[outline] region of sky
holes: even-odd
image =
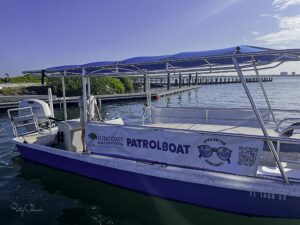
[[[120,60],[137,56],[148,56],[170,54],[189,51],[211,50],[241,45],[251,45],[278,49],[285,48],[300,48],[300,0],[0,0],[0,77],[7,73],[12,76],[19,75],[25,70],[42,69],[61,65],[90,63],[95,61]],[[300,65],[292,63],[275,72],[286,71],[290,72],[295,71],[300,73]]]

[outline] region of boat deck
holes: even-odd
[[[268,176],[281,178],[282,176],[280,172],[278,167],[274,166],[265,166],[261,165],[258,167],[257,174],[259,176],[264,176],[268,177]],[[289,164],[285,164],[284,170],[286,174],[289,179],[298,180],[299,183],[300,177],[300,165],[298,164],[293,164],[287,163]]]
[[[218,132],[229,134],[237,134],[242,135],[259,137],[264,138],[264,136],[261,128],[245,127],[234,126],[222,125],[200,124],[178,123],[159,123],[157,124],[153,124],[147,125],[145,126],[160,128],[179,129],[196,131],[213,132]],[[267,129],[268,133],[271,138],[277,138],[279,137],[279,133],[272,129]],[[300,134],[293,134],[293,135],[287,138],[290,140],[300,140]]]

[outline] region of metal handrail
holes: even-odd
[[[152,117],[157,118],[184,118],[191,119],[189,118],[197,119],[201,119],[205,120],[207,124],[209,123],[209,119],[218,120],[238,121],[242,121],[253,120],[257,121],[257,120],[253,111],[253,109],[249,108],[212,108],[192,107],[158,107],[157,108],[168,109],[172,108],[189,109],[198,109],[203,110],[204,115],[198,115],[198,117],[193,117],[188,115],[188,114],[183,116],[185,117],[170,115],[151,115]],[[251,118],[242,118],[238,119],[234,118],[218,117],[211,117],[210,114],[210,110],[227,110],[229,111],[240,110],[248,112],[253,112],[253,117]],[[259,109],[259,111],[264,111],[266,112],[270,110],[266,109]],[[266,122],[270,122],[271,121],[271,117],[270,119],[264,121]]]
[[[11,122],[11,124],[13,129],[13,133],[15,137],[22,136],[39,131],[39,128],[37,120],[34,114],[33,115],[32,107],[30,106],[27,107],[15,108],[7,110],[8,114],[8,116]],[[31,125],[33,125],[35,126],[35,130],[26,132],[25,133],[20,130],[19,128],[29,126]],[[19,112],[22,110],[29,110],[29,111],[28,115],[14,116],[10,113],[15,112]],[[21,121],[16,121],[16,119],[21,119],[28,118],[30,118],[27,120],[32,120],[33,122],[21,124],[22,125],[16,124],[17,123]]]
[[[221,107],[190,107],[174,106],[171,107],[173,108],[191,108],[206,109],[223,110],[234,110],[241,109],[245,110],[244,109],[253,111],[253,109],[249,107],[232,107],[234,108],[225,107],[221,108]],[[282,109],[274,108],[273,111],[284,112],[289,112],[300,113],[300,110],[296,110]],[[261,108],[258,110],[269,111],[269,109],[265,108]],[[158,108],[170,108],[170,107],[158,106],[160,107],[155,107]]]
[[[253,109],[248,107],[238,108],[234,108],[222,107],[224,108],[216,107],[180,107],[176,106],[168,107],[159,106],[154,108],[163,108],[161,109],[168,108],[172,108],[177,109],[175,108],[186,109],[201,109],[208,113],[209,113],[209,110],[240,110],[253,111]],[[277,122],[278,123],[276,126],[275,131],[277,131],[278,133],[279,128],[282,124],[282,123],[287,121],[289,120],[300,121],[300,117],[298,118],[294,117],[296,118],[285,118]],[[276,108],[271,110],[274,112],[278,112],[295,113],[299,113],[300,115],[300,110],[296,110],[280,109]],[[260,108],[259,111],[270,111],[269,109],[265,108]],[[161,116],[153,116],[156,117],[163,117]]]
[[[259,82],[259,84],[263,93],[265,100],[268,106],[268,108],[272,116],[273,120],[273,121],[277,126],[277,121],[273,112],[273,110],[271,106],[271,104],[269,100],[266,92],[261,78],[256,65],[254,57],[252,57],[253,65],[256,76],[258,78]]]
[[[281,143],[284,141],[279,140],[281,139],[281,137],[285,136],[286,132],[292,131],[296,129],[300,129],[300,125],[292,125],[284,129],[280,132],[278,136],[280,138],[277,141],[277,153],[279,157],[280,160],[281,156],[280,158]],[[286,143],[291,143],[289,142],[285,141],[283,142]]]
[[[145,120],[146,118],[151,116],[151,107],[149,106],[147,106],[143,108],[142,119],[142,125],[145,125]]]
[[[25,123],[20,125],[16,125],[17,128],[24,127],[31,125],[36,125],[36,123],[34,122],[30,122],[32,123]]]
[[[26,106],[28,107],[16,108],[8,109],[8,113],[12,112],[13,111],[17,111],[25,109],[29,109],[32,110],[32,107],[30,106]]]
[[[273,143],[270,138],[267,130],[263,120],[255,103],[248,87],[245,79],[239,66],[239,64],[236,57],[232,57],[233,63],[235,65],[237,73],[238,74],[243,85],[245,91],[247,95],[251,105],[261,126],[265,139],[266,142],[275,160],[283,179],[286,184],[289,184],[289,181],[287,176],[281,163],[278,155]]]
[[[279,132],[280,125],[285,122],[290,121],[299,121],[300,123],[300,118],[284,118],[286,119],[281,119],[283,120],[279,121],[275,129],[275,131]]]

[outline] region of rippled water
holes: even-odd
[[[39,224],[122,224],[126,225],[147,224],[151,225],[162,224],[265,224],[300,224],[300,221],[294,220],[270,219],[245,217],[166,200],[133,192],[79,176],[25,161],[19,158],[14,146],[9,140],[13,135],[6,114],[0,114],[0,224],[26,224],[30,225]],[[154,106],[188,106],[211,107],[245,107],[250,106],[240,84],[224,84],[220,85],[203,86],[199,89],[153,101]],[[283,79],[277,78],[272,82],[264,84],[270,98],[271,103],[274,108],[300,110],[300,92],[299,88],[300,79],[295,78]],[[103,105],[102,113],[108,118],[120,116],[124,119],[126,123],[135,124],[141,123],[141,114],[144,101],[129,101]],[[262,94],[259,90],[257,82],[249,85],[259,107],[266,107]],[[69,112],[69,117],[74,118],[78,116],[78,108],[71,108]],[[55,115],[62,117],[62,113],[58,108]],[[279,113],[279,117],[284,116]]]

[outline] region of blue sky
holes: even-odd
[[[186,51],[197,51],[229,47],[244,44],[275,48],[300,48],[300,0],[0,0],[0,25],[1,29],[0,38],[0,77],[5,73],[12,75],[19,75],[23,70],[38,69],[67,64],[80,64],[97,61],[110,60],[121,60],[129,57],[150,55],[171,54]],[[300,72],[300,68],[293,65],[285,70]]]

